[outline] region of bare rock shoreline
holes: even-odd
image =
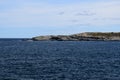
[[[30,40],[35,41],[120,41],[120,32],[83,32],[85,33],[81,33],[69,35],[55,35],[41,36],[34,37]]]

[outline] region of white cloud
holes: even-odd
[[[52,26],[56,27],[67,26],[79,26],[77,25],[86,26],[84,25],[89,26],[107,26],[111,25],[118,24],[120,25],[120,1],[116,0],[115,1],[97,2],[85,3],[68,4],[60,5],[56,5],[45,3],[36,3],[20,1],[19,5],[15,8],[13,8],[6,10],[2,12],[1,10],[0,15],[0,25],[11,26],[25,27],[34,26],[38,27],[45,26]],[[18,5],[18,2],[17,3]]]

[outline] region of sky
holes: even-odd
[[[71,34],[85,32],[120,32],[120,0],[0,0],[0,38],[30,38],[35,36],[44,35],[58,35]]]

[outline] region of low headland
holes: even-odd
[[[85,33],[81,33],[69,35],[55,35],[41,36],[34,37],[30,40],[35,41],[120,41],[120,32],[83,32]]]

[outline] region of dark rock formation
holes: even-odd
[[[70,35],[58,35],[56,36],[52,35],[48,36],[43,36],[33,37],[32,40],[35,41],[98,41],[113,40],[120,40],[120,32],[116,33],[118,32],[101,33],[99,32],[84,32],[86,33],[82,33]]]

